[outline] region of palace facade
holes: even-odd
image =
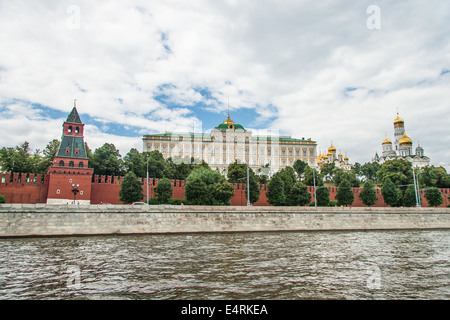
[[[317,165],[316,142],[305,138],[300,139],[284,136],[280,136],[276,133],[268,135],[253,135],[252,131],[246,130],[243,126],[232,121],[228,114],[228,118],[209,133],[175,133],[169,132],[143,136],[143,152],[158,151],[166,158],[179,159],[193,158],[199,162],[204,161],[213,169],[218,171],[226,176],[228,166],[236,161],[240,163],[249,163],[249,167],[253,169],[255,173],[263,173],[269,176],[288,166],[293,166],[296,160],[302,160],[312,167]]]

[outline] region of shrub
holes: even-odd
[[[6,198],[2,195],[0,193],[0,205],[2,203],[6,203]]]

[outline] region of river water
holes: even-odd
[[[430,231],[307,232],[207,234],[194,234],[90,237],[66,238],[0,239],[0,299],[223,299],[228,300],[245,299],[271,299],[275,300],[310,299],[450,299],[450,231]]]

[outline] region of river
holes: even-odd
[[[117,236],[50,238],[0,239],[0,299],[196,299],[262,299],[285,300],[308,299],[450,299],[450,232],[445,230],[413,231],[318,232],[181,234],[167,235]]]

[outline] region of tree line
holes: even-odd
[[[351,171],[335,167],[334,163],[322,165],[320,172],[301,160],[297,160],[292,167],[286,167],[268,178],[269,166],[265,165],[255,172],[249,167],[250,203],[258,202],[260,191],[260,184],[267,184],[267,197],[270,204],[278,206],[315,205],[323,206],[336,205],[351,205],[355,199],[351,188],[363,187],[359,197],[365,205],[373,205],[377,200],[375,188],[380,187],[385,203],[391,206],[412,206],[416,204],[413,171],[411,162],[397,158],[381,165],[377,163],[353,164]],[[156,193],[160,202],[169,202],[171,197],[170,180],[186,180],[186,202],[198,204],[229,204],[231,198],[234,194],[234,188],[230,185],[238,183],[247,185],[247,165],[235,162],[228,166],[226,178],[217,171],[210,168],[207,163],[188,157],[183,158],[177,157],[165,159],[159,151],[141,152],[133,148],[123,157],[113,143],[106,143],[93,151],[85,144],[90,169],[94,168],[94,175],[125,176],[125,187],[131,179],[137,187],[135,180],[147,177],[160,179]],[[0,165],[2,171],[41,174],[45,174],[60,146],[60,140],[54,139],[48,143],[44,150],[33,150],[27,141],[14,147],[3,147],[0,151]],[[431,205],[441,205],[443,200],[438,188],[450,188],[450,176],[443,167],[428,166],[415,171],[419,187],[425,189],[425,196]],[[329,200],[329,190],[324,181],[337,187],[336,203]],[[306,187],[316,185],[316,202],[311,203],[311,196]],[[141,200],[139,190],[133,199]],[[247,187],[245,193],[247,198]]]

